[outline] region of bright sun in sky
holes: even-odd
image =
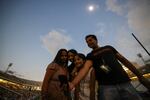
[[[93,10],[94,12],[95,7],[93,5],[89,5],[88,8],[88,10],[92,12]]]
[[[99,7],[99,6],[95,4],[91,4],[87,6],[87,10],[90,12],[92,12],[98,9]]]

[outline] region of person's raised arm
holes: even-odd
[[[118,59],[121,63],[125,65],[125,67],[126,67],[134,73],[138,78],[141,83],[150,91],[150,82],[145,78],[143,76],[135,67],[131,62],[124,57],[119,53],[116,54],[116,55]]]
[[[91,68],[93,63],[92,62],[91,60],[87,60],[84,65],[82,69],[81,69],[77,75],[73,80],[73,81],[69,83],[70,90],[72,90],[84,77],[88,72],[90,68]]]

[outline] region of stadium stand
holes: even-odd
[[[40,95],[41,87],[42,83],[37,81],[28,80],[14,76],[15,75],[10,75],[2,71],[0,71],[0,100],[40,100]]]

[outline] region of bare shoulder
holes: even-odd
[[[46,70],[50,70],[48,69],[52,70],[56,70],[58,65],[59,64],[53,63],[51,63],[48,65]]]

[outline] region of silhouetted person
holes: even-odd
[[[60,49],[57,54],[55,58],[48,66],[46,70],[45,76],[43,81],[42,88],[42,100],[68,100],[69,97],[68,96],[66,92],[67,92],[68,88],[67,78],[68,74],[67,69],[68,60],[67,51],[66,49]]]
[[[94,35],[87,35],[85,38],[87,44],[90,49],[91,47],[92,51],[87,55],[86,59],[87,59],[83,67],[78,74],[70,84],[69,83],[70,89],[73,89],[87,73],[92,66],[94,67],[95,71],[96,78],[98,82],[99,86],[99,92],[98,90],[99,97],[98,95],[98,100],[141,100],[141,98],[138,94],[133,86],[131,85],[130,80],[130,79],[120,63],[120,62],[124,65],[136,75],[141,83],[150,90],[150,82],[145,78],[142,75],[132,64],[131,62],[130,62],[117,51],[116,49],[109,45],[101,47],[98,45],[98,41],[96,36]]]
[[[71,65],[68,65],[67,69],[68,67],[69,77],[69,81],[73,80],[72,79],[72,75],[71,77],[72,70],[73,70],[75,65],[74,64],[74,58],[77,53],[78,52],[74,49],[70,49],[69,51],[68,49],[68,61],[72,62],[69,64]]]

